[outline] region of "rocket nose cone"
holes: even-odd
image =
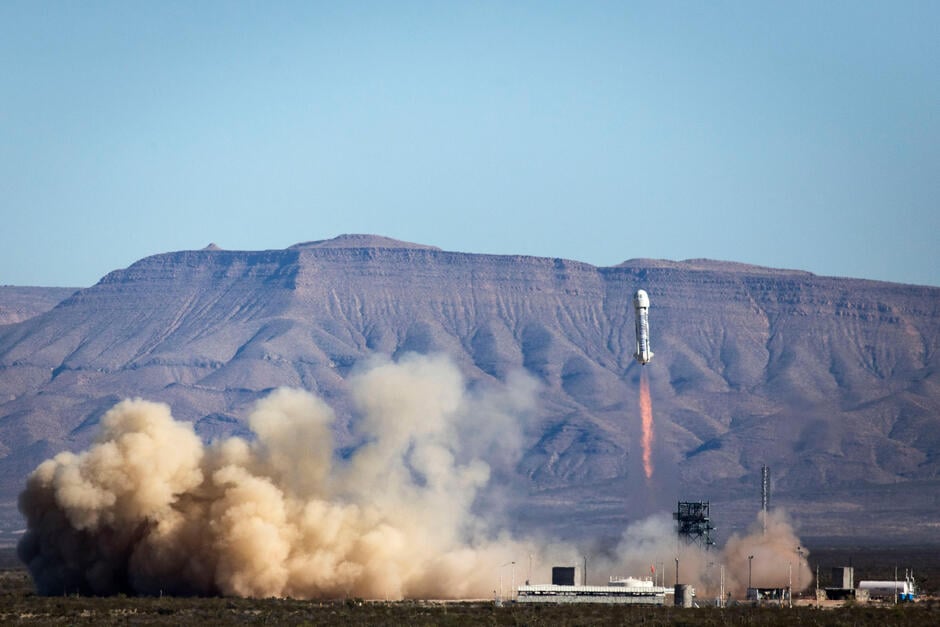
[[[640,289],[635,292],[633,300],[634,302],[634,306],[638,308],[641,307],[649,308],[649,298],[647,294],[644,290]]]

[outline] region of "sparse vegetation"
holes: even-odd
[[[638,624],[647,625],[734,625],[767,626],[800,624],[821,626],[862,625],[918,626],[940,624],[940,602],[928,601],[905,605],[862,605],[833,609],[817,609],[813,607],[783,608],[737,606],[721,610],[713,608],[678,609],[670,607],[623,607],[603,605],[505,605],[500,608],[489,602],[355,602],[351,600],[317,601],[276,599],[137,597],[116,596],[110,597],[43,597],[35,595],[28,575],[24,570],[0,571],[0,624],[16,625],[220,624],[337,625],[565,625],[570,626]]]

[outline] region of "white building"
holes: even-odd
[[[524,603],[589,603],[622,604],[665,605],[666,595],[674,593],[673,589],[654,585],[653,581],[646,579],[625,578],[623,579],[612,579],[606,586],[583,586],[544,584],[519,586],[517,590],[517,602]]]

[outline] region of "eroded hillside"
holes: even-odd
[[[278,385],[315,391],[338,410],[337,438],[352,443],[345,378],[369,354],[446,353],[475,386],[522,370],[540,381],[539,406],[518,459],[493,461],[504,509],[514,525],[533,525],[567,535],[617,535],[628,519],[674,506],[677,499],[709,499],[725,533],[744,525],[754,512],[760,464],[774,469],[774,502],[787,505],[806,534],[827,536],[861,525],[863,534],[931,534],[940,496],[940,385],[936,376],[940,343],[940,289],[840,278],[703,260],[680,262],[636,260],[605,269],[563,259],[463,254],[367,236],[349,236],[272,251],[251,252],[211,249],[156,255],[110,274],[46,312],[0,328],[0,484],[8,529],[18,526],[13,504],[27,473],[51,453],[87,446],[103,413],[122,397],[142,397],[171,404],[175,416],[193,421],[205,440],[242,432],[249,405]],[[639,469],[639,365],[635,363],[632,294],[639,287],[650,293],[653,361],[647,368],[654,411],[654,476],[647,482]]]

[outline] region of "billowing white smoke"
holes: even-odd
[[[349,380],[352,398],[362,417],[357,428],[361,443],[345,461],[335,456],[331,432],[333,410],[321,400],[302,390],[280,389],[258,403],[249,419],[255,441],[232,438],[205,448],[189,423],[174,421],[168,406],[138,399],[121,401],[102,418],[100,435],[89,449],[79,454],[62,453],[40,465],[31,475],[19,503],[29,525],[18,552],[31,571],[39,592],[213,594],[307,598],[354,596],[373,598],[490,596],[495,575],[511,555],[523,556],[536,550],[497,533],[470,510],[479,489],[488,482],[489,470],[478,454],[512,455],[519,441],[521,417],[531,410],[536,385],[520,374],[504,387],[477,394],[468,393],[458,369],[443,357],[409,356],[396,363],[376,361]]]

